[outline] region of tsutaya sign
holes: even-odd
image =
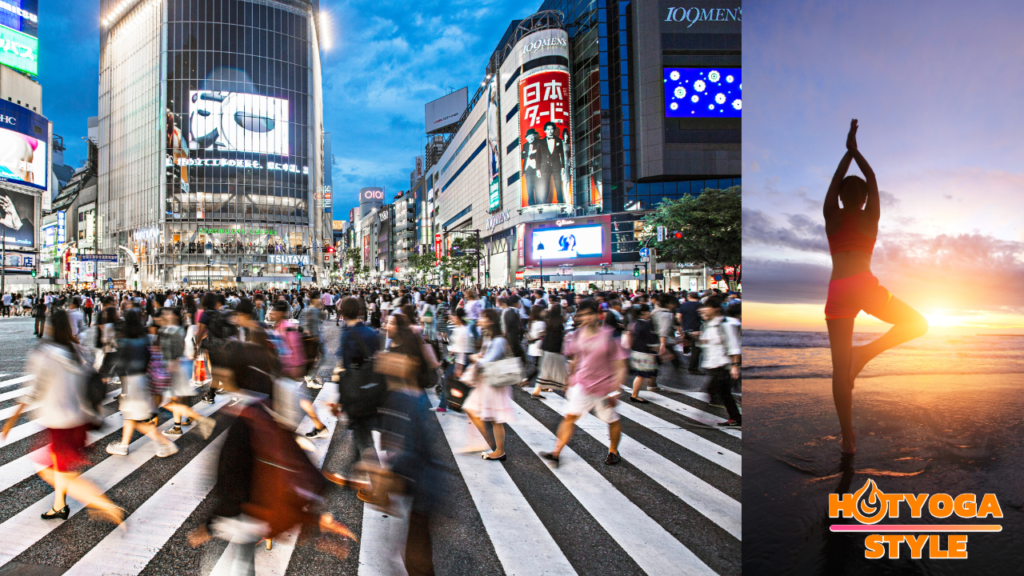
[[[310,257],[307,255],[296,255],[272,254],[268,256],[268,264],[293,265],[310,265]]]
[[[498,225],[510,220],[511,220],[511,210],[507,210],[498,213],[491,217],[487,219],[486,224],[486,230],[490,230]]]
[[[249,235],[274,235],[277,233],[273,230],[257,229],[240,229],[230,228],[226,229],[200,228],[198,231],[199,234],[226,234]]]

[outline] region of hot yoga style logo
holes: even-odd
[[[902,543],[907,545],[912,559],[967,559],[968,533],[1002,532],[1002,526],[998,524],[878,524],[884,518],[899,519],[902,512],[909,512],[911,518],[920,519],[926,511],[932,518],[943,519],[955,515],[963,519],[981,520],[987,518],[1000,519],[1004,517],[996,494],[983,494],[980,499],[974,494],[966,493],[954,497],[944,493],[930,494],[885,494],[872,479],[868,479],[862,488],[852,494],[829,494],[829,518],[849,518],[854,520],[859,524],[833,524],[829,530],[838,533],[869,533],[865,540],[865,557],[869,559],[899,559]]]

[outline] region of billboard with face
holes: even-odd
[[[572,203],[572,163],[570,115],[569,72],[560,71],[545,71],[519,79],[519,118],[521,146],[522,207],[548,204]]]
[[[287,100],[252,94],[206,90],[189,92],[189,147],[194,150],[238,151],[287,156],[289,152],[288,125],[289,119],[289,105]]]
[[[6,238],[6,244],[24,247],[33,247],[35,242],[34,230],[35,204],[38,199],[34,196],[5,189],[0,192],[0,225],[4,226],[3,232]]]
[[[49,171],[48,153],[49,149],[49,123],[47,119],[22,107],[9,102],[0,100],[0,181],[10,182],[46,191]]]

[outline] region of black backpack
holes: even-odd
[[[352,363],[351,367],[342,371],[337,370],[333,379],[338,383],[339,393],[339,402],[350,419],[365,419],[376,415],[378,408],[384,404],[388,394],[386,378],[374,370],[374,360],[366,345],[358,334],[353,334],[359,347],[360,353],[360,363]]]
[[[216,310],[208,310],[204,313],[212,315],[207,325],[208,333],[202,342],[202,347],[206,349],[209,355],[211,363],[216,366],[225,366],[230,363],[230,359],[226,353],[226,343],[234,336],[238,334],[237,328],[228,319],[228,313]]]

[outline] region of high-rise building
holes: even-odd
[[[314,0],[101,0],[101,40],[98,136],[99,142],[98,231],[103,252],[120,254],[119,276],[140,287],[181,282],[206,285],[208,265],[213,284],[283,282],[293,279],[297,271],[315,277],[323,262],[317,251],[331,239],[331,217],[314,203],[324,184],[324,167],[318,3]]]

